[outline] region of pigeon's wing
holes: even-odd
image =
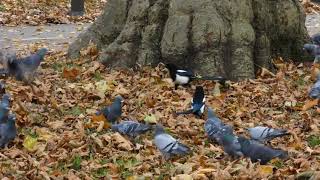
[[[170,152],[173,147],[177,142],[177,140],[170,135],[168,134],[162,133],[164,134],[159,134],[155,136],[155,144],[158,148],[161,151]]]
[[[225,152],[231,156],[236,157],[243,156],[243,154],[241,150],[241,145],[238,140],[236,136],[233,136],[233,140],[231,142],[227,143],[222,143],[223,148]]]
[[[320,79],[317,80],[317,81],[312,87],[309,93],[309,96],[314,99],[320,98]]]
[[[177,142],[173,147],[171,151],[172,154],[180,155],[184,155],[189,153],[190,152],[190,148],[187,146],[179,142]]]
[[[267,136],[267,135],[271,129],[271,128],[259,126],[252,128],[248,128],[249,132],[250,135],[252,139],[258,140],[262,140],[266,138]]]

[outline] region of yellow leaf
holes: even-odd
[[[268,176],[266,175],[269,175],[273,174],[273,168],[275,167],[266,165],[262,165],[258,167],[258,172],[259,170],[260,174]]]
[[[308,100],[304,105],[302,108],[303,112],[304,111],[308,110],[318,104],[318,99],[313,99],[315,100]]]
[[[58,109],[59,109],[59,107],[57,101],[54,97],[50,97],[50,101],[53,108]]]
[[[39,136],[39,140],[44,140],[46,141],[50,139],[51,137],[52,139],[52,134],[47,130],[49,129],[43,128],[37,128],[36,131]]]
[[[147,123],[155,123],[156,125],[157,121],[157,117],[153,114],[145,116],[144,121]]]
[[[28,135],[24,140],[23,145],[29,152],[33,152],[37,150],[37,146],[38,142],[37,143],[37,138],[31,137],[33,136]]]
[[[98,96],[101,96],[99,97],[104,98],[105,94],[105,93],[109,88],[109,87],[106,81],[104,80],[102,80],[95,83],[97,94],[98,92]]]

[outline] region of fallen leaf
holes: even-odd
[[[24,140],[23,142],[23,146],[30,152],[33,152],[37,150],[37,146],[38,142],[37,143],[37,138],[35,138],[29,135],[27,135]]]
[[[308,100],[304,105],[302,108],[303,111],[306,111],[315,106],[318,104],[318,99],[313,99],[315,100]]]
[[[258,168],[258,170],[261,175],[267,176],[273,174],[273,169],[274,167],[273,166],[265,165],[260,165]]]
[[[80,73],[80,71],[78,69],[74,68],[69,69],[65,68],[63,70],[63,78],[65,78],[71,80],[75,80],[78,76]]]
[[[118,133],[116,133],[111,136],[113,141],[115,142],[116,145],[117,143],[117,147],[123,150],[126,150],[131,151],[133,148],[133,146],[131,142],[126,139],[121,135]]]
[[[145,122],[147,123],[154,124],[152,123],[156,124],[157,122],[157,117],[153,114],[149,114],[151,115],[146,115],[144,119]]]

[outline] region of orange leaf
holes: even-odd
[[[63,73],[64,74],[62,74],[64,78],[71,80],[75,80],[79,74],[80,73],[78,69],[74,68],[70,69],[64,68]]]
[[[304,105],[302,109],[304,111],[308,110],[318,104],[318,99],[313,99],[315,100],[308,100]]]
[[[104,128],[106,129],[111,127],[111,125],[107,120],[103,114],[98,115],[94,114],[92,117],[92,123],[96,123],[100,124],[99,122],[103,121],[104,123],[103,128]]]

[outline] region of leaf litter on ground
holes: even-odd
[[[63,70],[57,71],[51,67],[58,65],[67,68],[66,64],[71,63],[65,56],[66,52],[53,52],[47,58],[39,73],[38,79],[35,83],[35,88],[25,85],[10,78],[5,79],[7,86],[7,91],[13,96],[12,111],[17,114],[18,137],[5,149],[0,149],[0,178],[17,178],[26,176],[31,179],[79,177],[77,178],[153,178],[157,177],[165,179],[197,178],[212,179],[222,177],[229,178],[277,178],[294,177],[298,172],[311,171],[319,171],[320,164],[317,157],[320,153],[319,128],[320,116],[313,105],[302,112],[302,108],[309,99],[308,91],[313,82],[312,78],[304,78],[311,75],[310,67],[306,65],[297,65],[279,60],[275,61],[279,71],[273,72],[274,76],[262,71],[256,79],[237,82],[231,82],[228,89],[220,90],[218,85],[207,81],[194,81],[191,88],[180,88],[175,91],[170,81],[161,78],[169,75],[159,67],[141,67],[139,71],[116,69],[105,69],[95,61],[96,57],[83,53],[83,57],[76,59],[73,63],[82,66],[78,69],[80,78],[72,79],[64,77]],[[214,108],[218,116],[223,122],[233,126],[237,134],[246,135],[245,128],[257,125],[266,125],[289,130],[292,136],[272,140],[272,146],[289,151],[290,159],[285,161],[277,160],[263,166],[256,163],[252,164],[248,159],[233,160],[224,154],[221,147],[207,140],[203,127],[205,121],[189,115],[175,117],[174,112],[178,110],[182,110],[189,106],[196,85],[204,86],[208,106]],[[148,133],[133,140],[112,131],[103,116],[95,115],[96,110],[110,104],[116,94],[121,94],[125,100],[122,119],[130,117],[142,123],[161,123],[171,135],[187,144],[193,151],[192,155],[168,161],[164,161],[160,153],[153,144],[153,133]],[[26,53],[40,45],[31,45],[26,47]],[[95,74],[99,72],[99,79]],[[94,71],[88,70],[94,67]]]

